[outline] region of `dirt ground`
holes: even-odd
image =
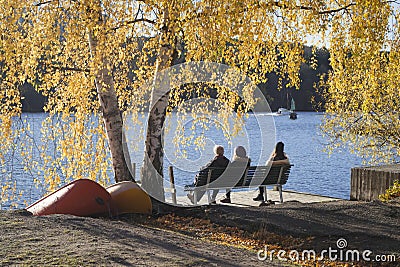
[[[47,266],[52,265],[75,266],[287,266],[289,262],[272,261],[260,261],[257,257],[257,251],[262,250],[267,245],[269,249],[297,250],[312,249],[319,252],[330,247],[337,249],[337,240],[344,240],[348,243],[344,249],[371,250],[374,255],[396,255],[396,261],[383,263],[373,262],[315,262],[299,261],[295,266],[400,266],[400,201],[384,204],[380,202],[369,202],[338,201],[324,203],[304,204],[297,202],[287,202],[281,205],[272,205],[264,207],[237,207],[225,205],[217,205],[194,208],[178,209],[152,215],[126,215],[116,219],[100,218],[86,218],[67,215],[56,215],[35,217],[23,210],[0,212],[0,266],[26,265],[31,266]]]

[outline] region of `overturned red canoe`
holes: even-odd
[[[28,207],[27,210],[35,215],[64,214],[69,214],[79,216],[88,216],[111,215],[112,211],[112,200],[111,196],[104,187],[94,181],[87,179],[80,179],[72,182],[41,199]]]

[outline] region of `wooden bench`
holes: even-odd
[[[246,169],[233,167],[229,167],[228,169],[222,168],[210,168],[200,171],[197,175],[196,185],[186,186],[184,190],[194,193],[194,204],[197,204],[197,192],[200,190],[206,191],[208,198],[208,203],[211,202],[210,190],[219,189],[217,190],[224,189],[247,188],[262,186],[264,188],[265,200],[267,200],[267,193],[266,186],[275,186],[278,188],[280,196],[280,202],[283,203],[282,189],[282,185],[286,184],[289,176],[290,170],[293,165],[275,165],[271,166],[251,166]],[[170,166],[170,178],[172,187],[174,183],[174,179],[172,166]],[[175,205],[176,203],[176,198],[175,187],[172,191],[172,198]],[[231,181],[232,185],[226,185],[227,181]],[[234,181],[237,181],[234,185]]]

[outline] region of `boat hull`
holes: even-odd
[[[287,109],[283,108],[279,108],[277,112],[274,114],[279,115],[289,115],[290,111]]]
[[[115,184],[105,189],[110,193],[113,200],[114,207],[117,214],[114,215],[117,215],[129,213],[151,214],[152,210],[152,205],[151,200],[147,193],[141,189],[135,182],[124,181]]]
[[[36,202],[28,207],[27,208],[28,211],[37,216],[53,214],[69,214],[79,216],[96,216],[111,215],[112,207],[112,200],[111,196],[104,187],[94,181],[87,179],[79,179],[68,184]]]

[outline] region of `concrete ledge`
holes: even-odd
[[[299,193],[299,192],[283,190],[283,196],[284,202],[297,201],[303,203],[311,203],[331,201],[335,201],[342,200],[335,198],[329,197],[306,193]],[[225,205],[244,206],[251,206],[258,207],[261,202],[259,201],[253,201],[253,198],[257,196],[258,192],[258,189],[248,189],[250,190],[238,191],[232,190],[231,197],[232,203]],[[268,190],[268,199],[273,201],[277,204],[280,204],[279,199],[279,192],[272,190]],[[178,205],[189,206],[191,205],[189,199],[185,196],[178,196],[177,201]],[[219,201],[224,198],[225,194],[225,190],[221,190],[217,196],[217,204],[224,204]],[[207,204],[207,195],[204,195],[198,204],[203,205]],[[167,199],[167,201],[171,202],[171,199]]]

